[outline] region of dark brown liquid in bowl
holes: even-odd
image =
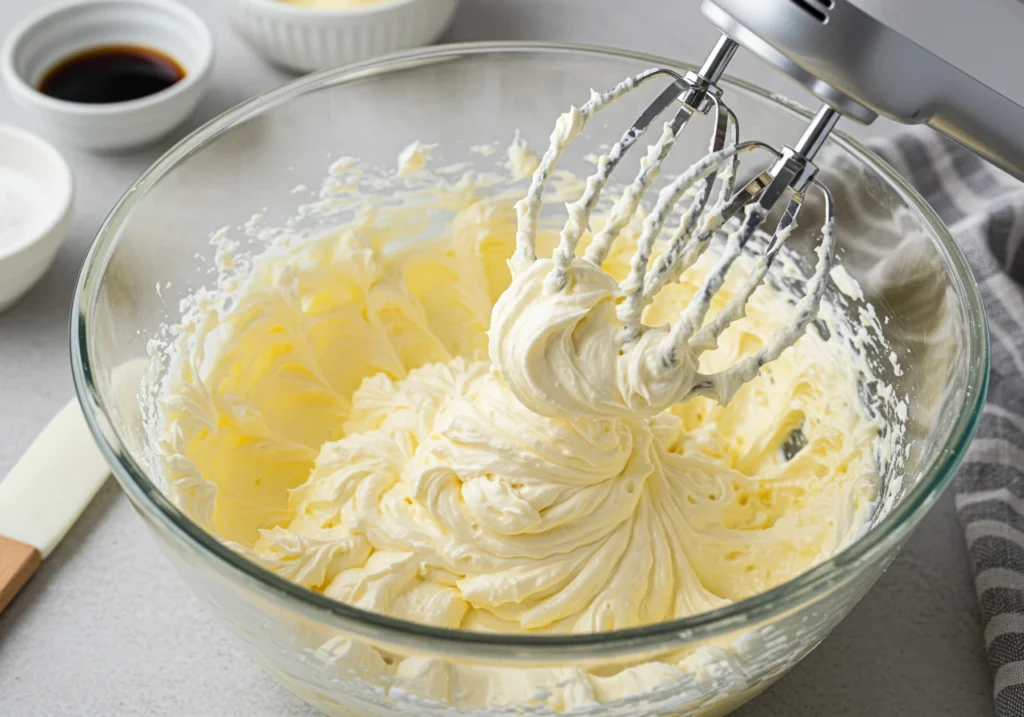
[[[123,45],[93,48],[65,58],[47,72],[39,84],[40,93],[66,101],[91,104],[115,103],[143,98],[165,90],[185,77],[185,69],[173,58],[153,48]]]

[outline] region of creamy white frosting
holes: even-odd
[[[537,415],[487,366],[487,329],[502,352],[503,320],[564,311],[580,324],[563,330],[554,344],[568,349],[565,373],[536,380],[541,387],[563,384],[580,355],[596,366],[616,344],[602,336],[615,324],[592,320],[594,304],[613,312],[614,277],[628,270],[629,240],[598,270],[572,278],[582,292],[546,296],[564,307],[524,298],[521,311],[489,311],[513,297],[502,260],[512,247],[514,219],[508,203],[475,199],[455,215],[450,235],[388,255],[366,225],[258,258],[227,311],[213,305],[179,337],[179,358],[166,385],[164,424],[171,490],[181,505],[255,558],[310,587],[372,609],[437,624],[485,629],[583,631],[630,626],[690,614],[762,591],[797,574],[831,554],[855,535],[869,513],[878,481],[872,450],[878,427],[857,408],[856,368],[843,345],[808,334],[725,408],[701,397],[657,414],[618,415],[624,400],[645,400],[609,380],[602,395],[591,382],[558,395],[580,399],[554,418]],[[729,365],[759,346],[786,321],[791,308],[786,296],[766,286],[702,364],[703,369]],[[695,292],[711,254],[647,308],[647,322],[658,326]],[[782,446],[800,426],[808,443],[791,461],[783,461]],[[741,286],[738,275],[726,282],[717,309]],[[645,366],[623,372],[644,379]]]
[[[688,381],[616,355],[615,306],[643,225],[643,214],[628,219],[601,266],[570,265],[570,292],[545,293],[544,282],[559,235],[537,218],[534,228],[539,255],[513,281],[506,262],[515,247],[517,216],[507,195],[484,190],[492,183],[471,179],[409,193],[403,202],[367,203],[364,214],[340,229],[310,240],[276,233],[268,249],[238,270],[228,238],[217,238],[224,277],[217,289],[192,296],[170,347],[153,347],[164,377],[150,431],[156,468],[180,508],[240,552],[290,580],[345,602],[382,613],[438,626],[499,632],[582,633],[636,626],[700,613],[772,588],[836,553],[864,529],[878,494],[879,425],[857,397],[860,360],[844,337],[842,316],[826,301],[822,311],[829,337],[810,331],[723,406],[704,397],[668,407],[657,407],[649,387],[666,396],[676,389],[654,381]],[[550,688],[543,702],[556,709],[615,700],[704,669],[694,655],[650,662],[599,675],[582,670],[505,673],[408,657],[393,666],[369,648],[345,641],[329,648],[339,663],[411,679],[431,698],[449,699],[458,682],[482,704],[515,704]],[[747,310],[691,368],[717,372],[760,349],[793,315],[791,298],[769,284],[752,296]],[[714,247],[643,310],[644,325],[658,328],[679,315],[722,250]],[[740,290],[755,261],[743,255],[710,307],[719,312]],[[351,159],[335,165],[322,195],[327,203],[354,185]],[[426,215],[449,218],[430,241],[401,241]],[[523,371],[511,381],[489,363],[489,355]],[[533,385],[544,404],[535,407],[516,385]],[[580,362],[608,373],[573,376]],[[656,341],[662,330],[650,329],[640,340]]]

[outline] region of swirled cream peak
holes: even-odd
[[[623,294],[616,280],[599,267],[581,260],[570,265],[567,288],[552,292],[546,285],[554,263],[549,259],[539,259],[517,277],[499,299],[493,311],[489,347],[489,356],[517,399],[536,413],[569,419],[582,416],[600,418],[655,415],[677,402],[691,389],[698,366],[691,356],[684,355],[672,366],[665,364],[659,347],[669,334],[667,327],[647,330],[629,350],[624,350],[622,338],[623,326],[615,314]]]
[[[874,461],[878,425],[866,417],[857,394],[858,366],[829,308],[822,315],[831,332],[811,331],[724,406],[701,397],[657,413],[620,414],[600,407],[648,400],[612,375],[600,389],[572,390],[572,362],[558,375],[528,378],[542,386],[563,382],[582,410],[543,416],[522,401],[489,361],[488,350],[509,351],[510,365],[532,365],[502,342],[505,321],[530,326],[532,312],[558,311],[573,318],[554,340],[537,342],[576,360],[610,364],[600,312],[615,311],[615,282],[627,274],[640,223],[624,226],[622,242],[598,268],[572,267],[574,292],[552,299],[538,282],[512,283],[506,261],[515,246],[516,214],[505,197],[484,198],[463,186],[414,203],[375,207],[360,221],[313,240],[283,240],[253,260],[245,275],[197,301],[177,334],[161,395],[157,460],[175,501],[230,545],[284,577],[352,605],[433,625],[486,631],[574,633],[629,627],[698,613],[769,589],[831,556],[857,534],[869,516],[879,483]],[[711,372],[755,351],[788,321],[791,305],[785,293],[766,285],[696,368]],[[660,293],[643,314],[648,326],[661,326],[692,298],[714,257],[712,252]],[[743,287],[737,271],[713,300],[719,310]],[[537,226],[538,246],[543,256],[559,241],[553,229]],[[401,241],[428,224],[437,231],[430,240]],[[641,376],[654,368],[638,365],[627,370]],[[544,257],[527,270],[543,272]]]

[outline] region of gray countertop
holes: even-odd
[[[120,715],[248,717],[313,716],[314,711],[262,673],[210,619],[164,559],[112,479],[28,586],[0,618],[0,714],[11,717]],[[914,715],[962,717],[992,714],[990,687],[968,561],[949,494],[925,520],[879,584],[819,648],[773,688],[736,714],[743,716]],[[72,394],[67,342],[69,309],[77,273],[102,218],[120,194],[174,139],[247,97],[287,81],[291,77],[262,63],[229,29],[217,1],[186,0],[208,20],[219,43],[214,85],[190,123],[160,146],[131,155],[97,156],[63,148],[79,183],[72,232],[51,270],[22,302],[0,318],[0,476],[6,472],[44,424]],[[525,39],[609,44],[698,61],[717,35],[701,18],[694,0],[465,0],[446,41]],[[731,72],[799,98],[793,85],[748,57],[740,56]],[[0,36],[31,10],[51,0],[0,0]],[[0,92],[0,123],[22,124],[9,98]],[[888,124],[855,130],[862,137],[892,130]]]

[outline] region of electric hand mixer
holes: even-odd
[[[543,186],[563,150],[597,111],[653,78],[668,77],[673,81],[599,161],[579,200],[567,205],[569,216],[543,282],[546,293],[571,292],[571,268],[578,266],[600,267],[615,240],[632,217],[688,120],[697,113],[714,117],[710,153],[663,187],[646,217],[628,275],[620,284],[617,304],[619,365],[590,377],[591,382],[629,383],[639,363],[633,353],[646,352],[641,361],[657,382],[669,375],[686,374],[658,392],[645,385],[623,399],[625,411],[652,413],[698,394],[723,402],[798,339],[816,315],[827,285],[835,246],[834,200],[816,176],[815,156],[842,115],[865,124],[882,115],[904,123],[926,123],[1016,176],[1024,179],[1024,80],[1006,54],[1024,35],[1024,0],[933,1],[922,5],[888,0],[703,0],[702,13],[725,33],[699,70],[683,74],[655,68],[627,80],[561,117],[526,196],[518,205],[517,250],[510,263],[515,278],[524,275],[536,261],[535,240]],[[816,266],[795,309],[794,321],[756,352],[723,371],[705,376],[695,369],[701,353],[714,348],[723,330],[744,315],[746,302],[765,277],[782,244],[793,230],[807,190],[823,193],[825,218]],[[717,83],[740,45],[785,72],[824,102],[794,146],[778,149],[759,141],[739,141],[738,124]],[[672,326],[655,329],[641,323],[641,314],[657,292],[696,262],[717,232],[735,217],[737,225],[696,295]],[[582,257],[577,257],[578,245],[609,176],[631,145],[671,106],[678,106],[659,139],[649,147],[638,174],[620,196]],[[741,289],[713,319],[704,323],[712,301],[733,264],[784,194],[790,198],[775,229]],[[775,160],[737,191],[734,186],[739,155],[755,150],[768,152]],[[692,197],[652,266],[652,251],[676,205],[690,191]],[[513,379],[513,389],[524,400],[529,392]],[[709,198],[716,180],[720,186],[714,203]]]

